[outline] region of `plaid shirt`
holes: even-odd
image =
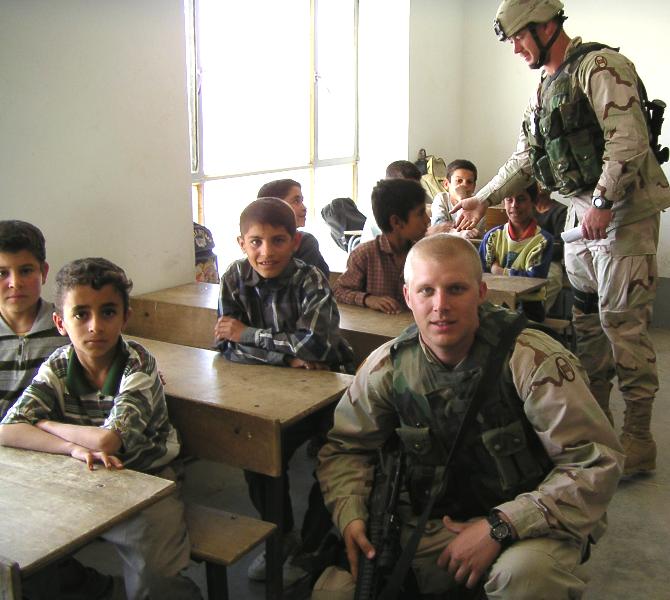
[[[172,461],[180,451],[176,432],[169,421],[163,389],[154,357],[137,342],[120,339],[118,353],[101,390],[94,389],[87,379],[72,346],[68,345],[56,351],[43,363],[34,379],[4,418],[1,424],[22,423],[34,424],[45,419],[78,425],[97,426],[115,431],[121,437],[122,446],[117,455],[126,467],[145,472],[155,471]]]
[[[348,372],[353,368],[353,353],[348,343],[341,337],[339,327],[339,312],[326,279],[320,270],[294,258],[277,278],[264,279],[250,265],[247,259],[241,259],[232,263],[221,278],[219,308],[219,315],[234,317],[246,325],[239,342],[221,341],[217,346],[226,358],[234,362],[285,365],[285,358],[297,357],[307,361],[325,362],[337,371],[343,366]]]
[[[32,380],[41,364],[58,348],[69,343],[69,339],[59,334],[53,322],[52,317],[54,305],[41,299],[36,318],[29,332],[24,335],[17,335],[0,317],[0,418],[2,418]]]
[[[386,236],[383,234],[370,241],[361,244],[353,250],[348,259],[346,271],[338,278],[333,287],[333,292],[337,301],[349,304],[364,306],[364,300],[367,295],[382,296],[389,296],[400,302],[402,306],[406,306],[403,294],[403,278],[404,260],[402,265],[396,265],[390,244]]]

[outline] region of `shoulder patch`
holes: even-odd
[[[600,54],[595,57],[595,64],[600,68],[606,68],[608,63],[606,57]]]

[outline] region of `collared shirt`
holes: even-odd
[[[292,259],[286,269],[276,278],[265,279],[256,272],[245,258],[233,262],[221,278],[219,305],[219,315],[234,317],[246,325],[239,342],[221,341],[218,347],[226,358],[235,362],[286,365],[285,358],[296,357],[306,361],[325,362],[337,371],[341,366],[350,371],[353,361],[353,351],[339,331],[339,313],[327,280],[320,270],[297,259]]]
[[[537,488],[523,493],[496,507],[508,516],[520,538],[540,537],[571,538],[584,545],[590,534],[597,540],[606,528],[606,508],[617,487],[624,457],[615,433],[589,390],[586,375],[575,357],[552,339],[537,330],[526,329],[519,336],[510,357],[509,366],[514,387],[523,405],[523,411],[555,466]],[[393,400],[394,365],[390,352],[397,340],[392,340],[375,350],[362,365],[335,410],[334,425],[328,436],[328,441],[320,452],[317,473],[326,504],[341,532],[354,519],[368,519],[367,503],[373,477],[375,452],[393,435],[400,422]],[[440,365],[422,344],[423,351],[418,358]],[[486,340],[486,331],[480,327],[476,335]],[[460,370],[460,364],[451,369]]]
[[[351,253],[348,260],[346,271],[338,278],[333,287],[333,292],[337,301],[349,304],[364,306],[364,300],[367,295],[382,296],[389,296],[400,302],[402,306],[406,306],[403,293],[404,280],[403,275],[404,264],[398,265],[394,259],[393,251],[386,235],[382,234],[378,236],[372,241],[360,244]]]
[[[149,352],[136,342],[120,339],[116,358],[101,389],[97,390],[88,380],[72,346],[68,345],[53,353],[40,368],[36,376],[4,418],[1,424],[22,423],[34,424],[45,419],[78,425],[97,426],[115,431],[121,438],[122,446],[117,455],[126,467],[145,472],[151,472],[171,462],[179,453],[179,444],[175,430],[169,422],[166,402],[155,359]]]
[[[23,335],[17,335],[0,316],[0,418],[2,418],[24,390],[31,382],[39,367],[56,349],[69,343],[69,338],[60,335],[53,322],[52,317],[54,305],[41,299],[38,311],[30,331]]]

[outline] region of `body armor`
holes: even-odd
[[[407,453],[408,461],[406,484],[413,510],[418,515],[428,502],[432,487],[438,487],[443,477],[449,477],[445,493],[435,501],[432,517],[440,517],[446,514],[455,519],[465,519],[488,513],[491,508],[522,493],[536,488],[553,466],[523,411],[523,404],[515,389],[508,364],[512,343],[500,368],[499,384],[493,388],[482,403],[473,424],[465,434],[464,442],[446,473],[444,468],[449,451],[469,405],[475,394],[490,352],[499,345],[504,328],[518,315],[485,303],[480,310],[480,327],[469,356],[454,370],[427,360],[418,341],[418,330],[413,326],[398,339],[391,352],[394,365],[393,401],[402,424],[396,431]]]
[[[565,61],[555,74],[542,80],[538,93],[538,105],[522,126],[530,147],[530,158],[535,178],[548,189],[558,191],[565,196],[572,196],[595,187],[601,175],[604,147],[604,136],[596,116],[586,96],[575,80],[577,71],[586,53],[608,47],[601,44],[594,43],[580,45]]]

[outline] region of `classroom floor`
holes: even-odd
[[[658,468],[655,475],[622,482],[609,508],[609,531],[594,549],[587,565],[590,581],[584,599],[589,600],[627,600],[632,597],[647,600],[663,600],[669,597],[668,584],[670,567],[670,451],[670,330],[655,329],[651,331],[657,352],[661,389],[657,399],[652,427],[658,447]],[[255,515],[247,496],[246,487],[241,471],[210,462],[198,461],[188,466],[185,488],[186,495],[204,504],[221,507],[243,514]],[[297,451],[290,468],[294,507],[297,515],[304,513],[314,460],[307,458],[304,448]],[[262,600],[265,596],[263,584],[250,582],[246,576],[247,567],[255,555],[253,554],[229,569],[229,587],[231,600]],[[79,552],[78,558],[102,571],[120,574],[120,567],[112,548],[99,541]],[[194,564],[189,570],[190,577],[196,580],[205,594],[204,566]],[[611,400],[616,422],[620,425],[622,418],[622,400],[616,392]]]

